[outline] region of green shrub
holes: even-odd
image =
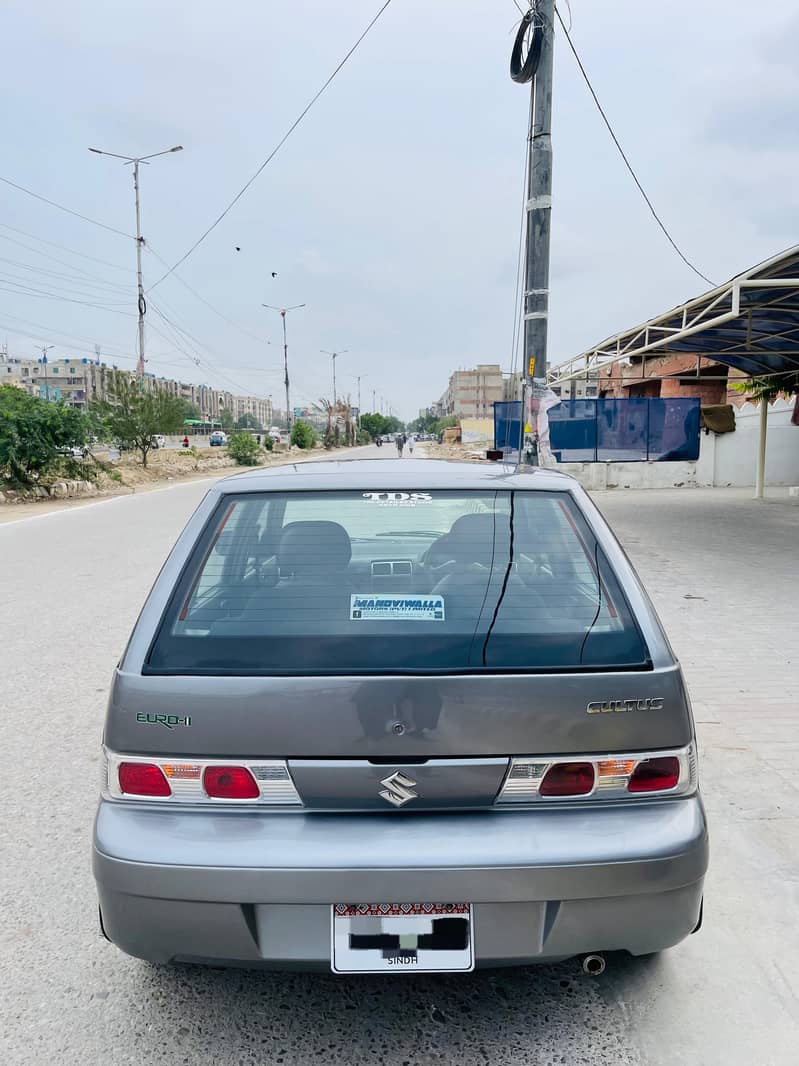
[[[293,426],[291,432],[291,443],[302,449],[309,449],[313,447],[317,439],[317,435],[313,426],[306,422],[296,421]]]
[[[246,466],[257,465],[261,457],[261,450],[254,437],[246,432],[235,432],[229,439],[227,451],[229,455],[240,465]]]
[[[82,470],[79,474],[73,473],[69,476],[81,476],[89,443],[91,423],[82,413],[61,403],[54,403],[28,395],[25,391],[13,386],[0,386],[0,475],[20,484],[33,484],[43,477],[59,470]]]

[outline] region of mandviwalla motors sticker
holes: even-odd
[[[407,597],[395,597],[355,594],[350,597],[350,620],[417,621],[445,621],[444,597],[437,595]]]

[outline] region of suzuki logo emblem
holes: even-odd
[[[412,789],[418,783],[401,770],[397,770],[392,774],[379,782],[385,787],[379,794],[379,796],[398,808],[417,797],[417,793]]]

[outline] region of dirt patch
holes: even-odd
[[[486,461],[486,448],[478,449],[474,445],[454,444],[440,444],[431,442],[423,444],[427,458],[469,461],[481,460]]]
[[[217,475],[221,478],[237,472],[283,464],[323,459],[337,452],[347,452],[351,449],[342,448],[329,451],[319,448],[306,451],[293,447],[264,453],[264,461],[253,467],[240,466],[223,451],[217,448],[198,449],[200,456],[196,457],[181,449],[165,449],[152,452],[148,455],[148,464],[146,468],[130,453],[119,459],[110,460],[107,453],[97,453],[97,459],[104,467],[97,480],[97,493],[87,498],[54,498],[47,494],[32,498],[19,498],[14,501],[0,504],[0,524],[35,513],[44,513],[83,505],[102,499],[149,491],[169,484],[213,479]]]
[[[235,468],[237,464],[225,454],[220,454],[219,449],[198,449],[200,455],[196,457],[181,449],[165,449],[149,453],[147,468],[130,453],[117,460],[110,462],[101,453],[96,457],[107,466],[100,475],[97,484],[102,495],[129,493],[162,482],[212,474],[217,470],[222,471]]]

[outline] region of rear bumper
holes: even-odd
[[[186,811],[178,814],[126,803],[102,801],[95,826],[94,867],[105,929],[110,939],[130,954],[155,961],[184,960],[279,967],[329,967],[331,906],[335,902],[468,902],[474,904],[474,936],[477,965],[521,964],[588,952],[625,949],[637,955],[673,946],[696,927],[708,852],[705,816],[699,797],[602,807],[502,812],[354,815]]]

